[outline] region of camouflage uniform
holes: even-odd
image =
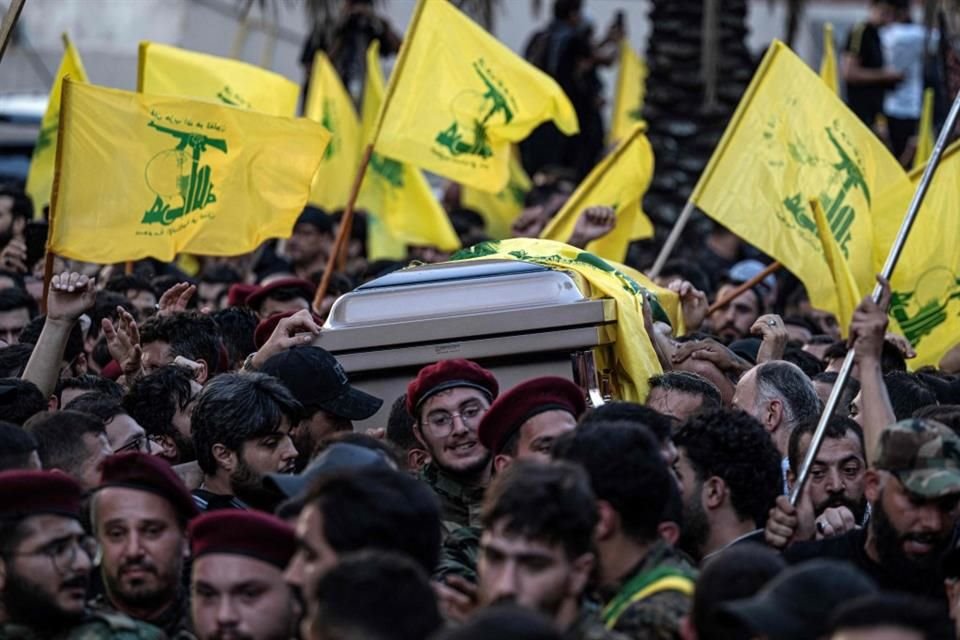
[[[679,639],[680,619],[689,612],[692,597],[672,587],[662,590],[636,601],[631,601],[631,596],[644,590],[630,587],[647,578],[655,578],[659,575],[674,577],[691,587],[696,575],[695,569],[686,561],[682,555],[663,541],[657,541],[637,567],[625,576],[615,588],[606,590],[601,594],[606,605],[602,616],[605,624],[620,633],[635,640],[668,640]],[[630,602],[619,612],[615,611],[614,605],[618,600]]]
[[[55,636],[43,635],[26,626],[11,624],[0,625],[0,640],[167,640],[167,636],[159,629],[153,626],[133,619],[123,614],[98,611],[89,611],[80,622],[68,630]]]
[[[185,591],[178,596],[174,603],[160,614],[157,618],[150,620],[149,624],[159,628],[172,640],[189,640],[193,638],[190,614],[190,603]],[[124,615],[116,610],[105,595],[101,594],[87,603],[92,612]]]
[[[605,627],[595,606],[585,604],[581,607],[581,611],[576,622],[563,634],[563,640],[630,640],[619,632],[609,630]]]
[[[475,584],[477,580],[477,566],[480,538],[482,531],[480,527],[467,526],[457,529],[448,534],[442,545],[440,561],[434,573],[434,579],[441,580],[451,575],[457,575]]]
[[[453,532],[464,527],[480,527],[480,511],[484,488],[468,488],[433,463],[426,465],[421,475],[421,479],[429,485],[437,495],[441,503],[441,513],[445,539]]]

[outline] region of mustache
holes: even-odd
[[[908,533],[901,536],[900,539],[903,542],[917,542],[923,544],[936,545],[944,541],[946,537],[942,535],[938,535],[931,533]]]
[[[139,560],[132,560],[134,561],[129,561],[121,565],[119,571],[121,574],[127,571],[135,569],[156,574],[157,572],[156,566],[147,561]]]
[[[89,585],[89,578],[85,575],[78,575],[63,581],[60,586],[61,590],[64,590],[77,588],[86,590]]]

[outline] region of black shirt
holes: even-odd
[[[845,51],[857,58],[861,67],[868,69],[882,69],[885,65],[882,45],[878,28],[870,23],[860,23],[853,28],[848,38]],[[883,102],[886,88],[882,83],[865,85],[847,85],[847,104],[867,125],[872,127],[876,118],[883,110]]]

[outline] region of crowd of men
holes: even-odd
[[[939,365],[908,372],[911,344],[887,330],[888,286],[881,301],[863,300],[847,328],[810,304],[797,280],[783,271],[735,293],[763,269],[762,256],[720,227],[679,250],[655,281],[678,296],[685,332],[660,322],[647,327],[662,372],[651,376],[645,403],[588,401],[586,391],[565,377],[534,377],[507,388],[491,362],[447,358],[421,367],[393,397],[375,397],[352,382],[336,357],[314,344],[337,297],[409,261],[368,261],[363,213],[349,235],[346,264],[321,300],[314,300],[340,218],[307,206],[288,238],[235,258],[185,257],[171,264],[146,259],[126,266],[82,264],[51,257],[56,275],[44,283],[44,260],[27,246],[25,230],[35,211],[21,188],[0,186],[0,639],[394,640],[553,639],[576,640],[665,639],[907,640],[960,638],[960,385],[956,352]],[[573,192],[573,177],[544,165],[512,230],[535,238]],[[573,14],[560,13],[527,52],[548,65],[555,48],[587,38]],[[855,365],[805,478],[801,477],[823,407],[851,350]],[[464,247],[486,238],[482,215],[461,207],[453,187],[443,202]],[[593,208],[583,211],[569,242],[581,247],[612,230],[613,210]],[[577,113],[593,113],[591,82],[603,57],[591,57],[589,71],[570,78],[584,97]],[[450,257],[433,247],[409,247],[408,259],[434,263]],[[579,143],[565,152],[576,166],[595,161],[596,149]],[[848,77],[891,83],[848,60]],[[869,29],[854,53],[873,43]],[[728,302],[709,314],[708,302]]]

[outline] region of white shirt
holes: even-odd
[[[922,109],[924,69],[924,45],[927,37],[925,28],[921,25],[909,23],[895,23],[880,29],[880,35],[886,65],[903,74],[905,79],[895,87],[887,91],[884,101],[884,112],[887,116],[906,119],[919,119]],[[935,50],[937,33],[932,33],[930,39],[930,47]]]

